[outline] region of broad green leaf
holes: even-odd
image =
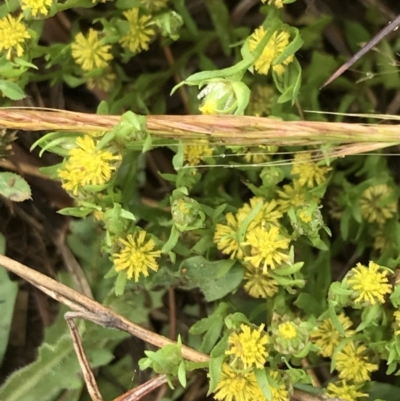
[[[16,174],[9,172],[0,172],[0,194],[6,198],[12,201],[17,202],[21,202],[31,198],[31,190],[28,183],[20,176]]]
[[[2,92],[4,96],[5,96],[12,100],[20,100],[25,98],[26,96],[23,90],[15,83],[10,81],[0,80],[0,92]]]

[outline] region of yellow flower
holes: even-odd
[[[129,32],[122,36],[119,42],[120,42],[122,46],[128,49],[133,53],[138,53],[144,50],[149,50],[149,43],[155,34],[154,23],[149,15],[139,16],[139,8],[134,8],[124,12],[123,14],[129,23]]]
[[[284,322],[278,326],[278,332],[280,336],[281,337],[288,340],[295,338],[297,336],[297,332],[296,327],[292,322]]]
[[[208,142],[204,141],[197,144],[189,145],[184,145],[184,160],[188,162],[189,165],[194,166],[199,164],[203,160],[212,155],[213,149],[209,146]]]
[[[246,162],[252,164],[260,164],[265,162],[271,159],[271,153],[276,152],[277,148],[277,147],[270,146],[266,146],[260,145],[262,146],[244,148],[244,152],[245,152],[243,157]]]
[[[165,8],[169,0],[140,0],[140,3],[146,8],[149,13],[153,13]]]
[[[367,347],[363,345],[356,346],[353,340],[343,347],[341,351],[336,353],[334,359],[335,363],[335,367],[339,372],[339,378],[343,380],[353,381],[355,383],[363,383],[370,380],[370,373],[378,369],[378,365],[376,364],[369,363],[366,355]]]
[[[267,1],[268,1],[267,5],[272,5],[276,7],[277,8],[283,8],[283,0],[262,0],[263,4],[264,3]]]
[[[325,393],[325,396],[329,398],[338,399],[345,401],[356,401],[360,398],[369,396],[368,394],[359,392],[356,385],[352,384],[349,384],[345,381],[341,381],[336,383],[329,383]]]
[[[6,59],[10,61],[13,56],[21,57],[23,55],[24,51],[23,45],[26,40],[31,38],[31,37],[24,23],[21,22],[22,16],[21,14],[18,18],[15,18],[9,14],[4,17],[0,19],[0,52],[7,51]]]
[[[354,292],[353,298],[355,303],[360,304],[374,305],[374,304],[379,303],[383,304],[385,300],[384,296],[391,292],[392,287],[388,282],[388,271],[381,269],[382,267],[371,261],[370,260],[368,268],[360,263],[348,273],[347,280],[349,286]]]
[[[86,135],[77,139],[76,143],[77,147],[70,150],[69,155],[63,167],[57,172],[58,177],[62,179],[62,187],[77,197],[79,189],[83,186],[92,185],[100,185],[104,184],[110,180],[112,173],[117,167],[116,163],[122,157],[113,155],[110,151],[100,150],[96,148],[97,143],[90,135]]]
[[[273,99],[275,95],[274,87],[267,85],[262,85],[258,84],[251,88],[251,93],[250,102],[247,111],[248,115],[259,116],[264,116],[269,114],[271,110],[273,103]]]
[[[35,17],[39,15],[46,16],[47,16],[49,12],[49,8],[50,8],[53,2],[53,0],[21,0],[21,6],[22,10],[30,9],[31,11],[32,16]]]
[[[231,259],[237,258],[238,259],[242,259],[244,255],[241,247],[238,240],[238,231],[243,221],[246,216],[238,213],[235,216],[231,213],[227,213],[226,217],[227,224],[217,224],[214,235],[214,242],[219,250],[223,253],[229,255]]]
[[[278,202],[280,209],[283,213],[288,211],[292,207],[299,207],[303,205],[306,201],[306,197],[305,188],[298,183],[300,182],[295,181],[291,184],[288,184],[283,186],[282,190],[278,190],[277,193],[279,196]]]
[[[373,246],[372,244],[373,249],[382,251],[386,249],[390,246],[390,243],[387,237],[383,231],[381,226],[381,228],[377,229],[374,234],[374,241]]]
[[[244,277],[247,281],[244,286],[245,291],[251,296],[255,298],[270,298],[274,296],[279,290],[277,281],[271,277],[268,273],[264,273],[258,269],[251,265],[247,265]]]
[[[247,371],[237,372],[231,369],[228,364],[223,364],[220,378],[214,393],[214,398],[217,400],[232,401],[251,401],[260,400],[259,396],[260,394],[260,389],[257,383],[254,371],[246,372]]]
[[[155,258],[159,258],[161,253],[160,251],[153,251],[155,244],[151,238],[146,243],[146,231],[140,229],[140,233],[129,234],[126,239],[120,239],[117,241],[121,244],[122,248],[119,252],[113,254],[113,259],[116,271],[118,272],[127,269],[127,278],[131,279],[133,276],[136,283],[139,279],[140,274],[143,274],[146,278],[149,274],[148,269],[155,271],[157,271],[159,266]]]
[[[324,357],[332,357],[335,349],[343,338],[353,336],[356,332],[353,330],[349,330],[352,325],[351,321],[343,312],[337,317],[344,331],[344,336],[336,329],[330,317],[319,323],[317,331],[311,334],[311,337],[313,341],[320,349],[319,353]]]
[[[80,31],[76,36],[73,43],[71,45],[72,56],[77,64],[85,71],[91,71],[98,68],[104,68],[108,66],[113,57],[110,53],[111,45],[102,44],[99,38],[99,32],[91,28],[90,28],[86,38]]]
[[[291,398],[288,390],[286,386],[282,380],[278,371],[269,371],[269,374],[276,383],[277,383],[278,387],[275,387],[271,382],[270,389],[271,393],[272,397],[271,396],[271,401],[287,401]],[[258,398],[258,400],[266,399],[264,397],[260,398],[262,397]]]
[[[394,328],[395,332],[395,336],[398,336],[400,333],[400,311],[398,310],[393,313],[394,320],[395,319],[393,323]]]
[[[286,238],[280,235],[278,227],[273,226],[269,229],[265,229],[262,227],[257,227],[247,233],[246,241],[243,245],[251,245],[251,256],[246,256],[244,260],[251,263],[254,267],[258,268],[262,266],[263,272],[266,273],[269,267],[274,270],[280,264],[290,261],[287,251],[283,252],[280,250],[285,250],[289,248],[290,241]]]
[[[260,211],[256,214],[254,218],[250,223],[247,229],[249,231],[253,230],[256,226],[263,226],[269,224],[279,226],[279,220],[283,215],[281,211],[277,210],[279,204],[274,200],[269,202],[261,197],[254,197],[250,199],[249,203],[245,203],[239,210],[238,212],[248,216],[257,205],[261,203],[261,207]]]
[[[255,61],[254,65],[257,72],[261,74],[267,75],[271,66],[276,58],[278,57],[289,44],[289,40],[290,36],[288,32],[282,31],[275,31],[262,52],[259,58]],[[249,40],[249,47],[250,51],[254,51],[258,45],[267,33],[267,31],[263,27],[259,27],[254,31]],[[281,64],[273,65],[272,69],[279,75],[283,74],[287,65],[294,61],[294,55],[287,57]]]
[[[97,76],[92,77],[87,79],[87,85],[89,89],[97,89],[106,92],[110,91],[117,77],[115,73],[113,73],[111,69],[107,69],[105,72]]]
[[[203,102],[203,103],[199,108],[199,110],[202,114],[207,115],[213,115],[218,113],[218,103],[217,99],[207,99],[207,100]]]
[[[297,153],[294,158],[291,174],[299,177],[295,179],[301,186],[305,186],[309,188],[319,185],[326,181],[326,175],[330,168],[326,166],[318,166],[312,159],[311,153],[306,152],[304,153]]]
[[[241,333],[232,333],[228,339],[229,349],[224,352],[227,355],[233,356],[232,365],[237,361],[241,361],[240,369],[244,368],[245,369],[252,367],[261,368],[265,365],[268,354],[266,349],[266,345],[268,342],[268,338],[266,334],[263,330],[264,328],[264,324],[260,325],[259,330],[254,330],[244,324],[240,325]]]
[[[385,184],[368,187],[362,194],[359,201],[362,216],[367,222],[372,223],[376,222],[380,225],[384,224],[386,220],[388,220],[392,218],[396,212],[397,208],[397,201],[393,197],[394,193],[392,188]]]

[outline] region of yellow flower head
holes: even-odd
[[[268,2],[267,3],[268,5],[272,5],[276,7],[277,8],[283,8],[283,0],[260,0],[264,3]]]
[[[394,198],[393,189],[384,183],[367,188],[362,194],[359,200],[362,218],[371,224],[375,222],[382,226],[385,222],[393,217],[397,210],[397,202]]]
[[[155,245],[154,241],[150,238],[146,243],[146,231],[140,229],[139,233],[129,234],[126,239],[119,239],[118,242],[121,246],[121,250],[118,252],[112,255],[116,271],[118,272],[127,269],[127,278],[131,279],[133,276],[136,283],[139,279],[139,277],[142,273],[146,278],[149,274],[149,269],[157,271],[159,266],[155,258],[159,258],[161,253],[160,251],[154,251]]]
[[[31,37],[24,23],[21,22],[22,16],[21,14],[18,18],[15,18],[9,14],[4,17],[0,19],[0,52],[8,51],[6,55],[7,60],[11,60],[15,56],[20,57],[23,55],[24,51],[23,45],[26,40],[31,38]]]
[[[50,8],[53,2],[53,0],[21,0],[21,6],[22,10],[30,9],[33,17],[42,16],[47,16],[49,12],[49,8]]]
[[[253,147],[247,147],[243,149],[245,153],[243,157],[246,162],[250,164],[259,164],[264,163],[269,160],[271,159],[271,154],[276,152],[278,147],[274,146],[267,146],[259,145],[261,146]]]
[[[326,166],[318,166],[312,159],[311,153],[307,152],[305,153],[298,153],[295,155],[291,173],[293,176],[297,176],[296,181],[298,181],[301,186],[305,186],[309,188],[319,185],[326,181],[326,175],[330,168]]]
[[[349,330],[352,325],[351,321],[343,312],[337,317],[344,331],[344,336],[336,329],[331,319],[328,318],[319,323],[317,331],[311,334],[311,338],[313,341],[320,349],[319,353],[324,357],[332,357],[335,349],[343,338],[353,336],[356,332],[353,330]]]
[[[368,362],[368,358],[366,354],[367,347],[363,345],[357,345],[352,341],[343,347],[343,349],[335,354],[335,367],[339,372],[339,379],[351,381],[357,384],[358,383],[363,383],[370,380],[370,374],[378,369],[378,364],[373,364]]]
[[[400,334],[400,310],[396,310],[393,315],[394,319],[393,325],[396,337],[397,336]]]
[[[279,220],[283,215],[281,211],[277,210],[279,204],[274,200],[269,202],[261,197],[254,197],[250,199],[249,203],[245,203],[239,210],[238,212],[246,215],[250,214],[255,207],[261,203],[261,207],[260,211],[256,214],[254,218],[250,223],[247,229],[249,231],[253,230],[256,226],[264,226],[269,224],[272,225],[279,226]]]
[[[305,189],[296,179],[292,184],[288,184],[283,186],[282,190],[278,190],[277,193],[279,197],[278,202],[280,209],[283,213],[287,212],[291,207],[299,207],[303,205],[306,201],[306,194]]]
[[[273,225],[269,230],[262,227],[257,227],[247,233],[246,242],[242,245],[247,245],[251,246],[251,256],[245,256],[244,260],[250,263],[257,268],[262,268],[265,274],[269,268],[274,269],[278,266],[289,261],[289,256],[287,251],[281,251],[283,250],[288,250],[290,241],[279,233],[279,228]]]
[[[369,305],[373,305],[377,303],[383,304],[385,300],[384,297],[391,292],[392,287],[388,282],[388,271],[384,270],[374,262],[370,261],[368,268],[360,263],[347,274],[347,281],[349,286],[354,292],[353,298],[356,304]]]
[[[244,324],[240,325],[241,332],[231,334],[228,339],[229,349],[225,351],[225,354],[233,357],[232,365],[238,361],[242,364],[237,367],[246,369],[252,367],[261,368],[265,365],[268,354],[266,347],[268,342],[268,338],[266,334],[263,330],[264,328],[264,324],[261,325],[258,330],[252,329],[248,326]]]
[[[267,75],[271,66],[272,68],[277,74],[282,75],[287,65],[294,61],[294,55],[288,57],[280,64],[272,66],[274,61],[283,51],[289,44],[289,40],[290,36],[288,32],[282,31],[277,31],[272,34],[272,36],[263,50],[259,58],[256,60],[254,65],[257,72],[261,74]],[[254,31],[249,40],[249,47],[250,51],[254,51],[258,45],[267,33],[264,27],[259,27]]]
[[[77,64],[85,71],[91,71],[98,68],[104,68],[108,66],[113,57],[110,53],[111,45],[107,45],[101,44],[99,37],[99,32],[91,28],[90,28],[86,38],[80,31],[76,36],[73,43],[71,45],[72,56]]]
[[[76,196],[77,196],[80,188],[89,185],[102,185],[109,181],[113,172],[117,167],[121,157],[113,155],[110,151],[96,149],[97,143],[90,135],[86,135],[77,139],[76,143],[77,147],[70,150],[69,155],[63,167],[57,172],[58,177],[62,179],[62,185],[64,189]]]
[[[258,84],[251,88],[251,93],[250,102],[247,110],[247,114],[255,116],[264,116],[269,114],[271,110],[273,103],[273,99],[275,95],[275,91],[273,87],[269,85],[262,85]]]
[[[309,342],[309,325],[298,318],[294,318],[287,315],[282,316],[274,313],[272,318],[272,322],[270,328],[273,346],[277,352],[287,355],[295,355],[303,351],[306,346]]]
[[[153,13],[165,8],[169,0],[140,0],[141,5],[143,5],[149,13]]]
[[[212,155],[213,149],[209,146],[208,142],[204,141],[197,144],[189,145],[184,145],[184,159],[189,165],[194,166],[200,164],[201,161]]]
[[[102,73],[100,75],[89,78],[88,77],[87,84],[88,88],[92,90],[93,89],[102,90],[100,91],[108,92],[112,88],[115,81],[117,77],[115,73],[112,72],[111,68],[106,70]]]
[[[261,400],[260,395],[260,389],[257,383],[254,371],[247,372],[243,371],[239,372],[232,370],[228,364],[223,364],[220,378],[214,393],[214,399],[221,401],[248,401]]]
[[[255,298],[271,298],[277,293],[279,289],[277,281],[271,277],[268,273],[263,273],[261,270],[247,264],[245,273],[244,278],[246,282],[244,286],[245,291],[251,296]]]
[[[368,394],[359,392],[356,385],[352,384],[349,384],[345,381],[341,381],[336,383],[329,383],[325,393],[325,396],[329,398],[338,399],[345,401],[358,401],[359,398],[366,397],[368,396]]]
[[[279,387],[275,387],[271,382],[270,389],[271,393],[272,397],[271,396],[271,401],[287,401],[291,399],[289,392],[278,371],[269,371],[269,374]],[[265,399],[260,397],[259,400],[263,399]]]
[[[207,99],[205,102],[204,100],[202,104],[199,108],[199,111],[204,115],[213,115],[218,113],[218,103],[217,99]]]
[[[226,218],[227,224],[217,224],[214,235],[214,242],[219,250],[223,253],[229,255],[231,259],[237,258],[238,259],[242,259],[244,255],[242,249],[238,240],[238,231],[243,221],[246,216],[241,213],[237,213],[235,216],[233,213],[227,213]]]
[[[155,34],[154,23],[149,15],[145,15],[139,16],[139,8],[134,8],[124,12],[123,14],[129,23],[129,32],[122,36],[119,42],[120,42],[122,46],[128,49],[133,53],[138,53],[144,50],[148,50],[150,41],[151,41]]]

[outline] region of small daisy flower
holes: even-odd
[[[133,53],[138,53],[144,50],[148,50],[150,42],[155,35],[154,23],[150,15],[145,15],[139,16],[139,8],[134,8],[124,12],[123,14],[129,23],[129,30],[126,34],[122,36],[119,42],[125,48],[129,49]]]
[[[347,274],[347,281],[350,289],[354,290],[353,298],[355,303],[364,306],[369,305],[373,305],[377,303],[383,304],[385,301],[384,297],[391,292],[392,287],[388,282],[388,270],[383,270],[383,268],[370,260],[368,268],[360,263],[354,268]]]
[[[199,164],[203,160],[212,155],[213,149],[209,146],[208,142],[205,141],[203,142],[191,145],[184,145],[184,159],[188,165],[195,166]]]
[[[47,16],[49,12],[49,10],[53,2],[53,0],[21,0],[21,6],[22,10],[30,9],[33,17],[42,16]]]
[[[244,286],[245,291],[251,296],[255,298],[272,298],[279,290],[279,285],[277,281],[271,277],[268,273],[264,273],[260,270],[250,265],[245,266],[245,270],[244,278],[246,282]]]
[[[280,265],[289,261],[288,251],[290,240],[282,236],[279,232],[279,227],[273,226],[268,229],[258,226],[247,233],[246,242],[241,245],[251,245],[251,256],[245,256],[244,260],[257,268],[261,268],[265,274],[269,269],[274,269]]]
[[[369,381],[371,372],[378,370],[378,364],[373,364],[368,362],[368,358],[366,354],[367,347],[363,345],[357,345],[352,341],[343,347],[341,351],[336,353],[334,358],[336,371],[338,370],[340,379],[356,383],[363,383]]]
[[[248,326],[241,323],[240,328],[241,332],[237,333],[235,332],[230,335],[228,339],[229,349],[225,351],[225,354],[233,357],[232,364],[233,365],[238,361],[240,361],[242,366],[239,367],[246,369],[252,367],[261,368],[265,365],[268,354],[266,347],[268,340],[267,334],[263,330],[265,325],[261,324],[258,330],[252,329]]]
[[[77,64],[85,71],[91,71],[98,68],[105,68],[109,65],[109,61],[113,59],[113,57],[110,53],[111,45],[101,44],[101,40],[99,38],[99,32],[91,28],[90,28],[86,38],[80,31],[76,36],[73,43],[71,45],[72,56]]]
[[[311,334],[311,338],[316,345],[320,348],[319,354],[325,357],[332,357],[335,349],[343,338],[350,337],[355,334],[355,330],[349,330],[352,325],[352,321],[342,312],[338,317],[338,319],[344,331],[344,336],[336,329],[330,317],[319,323],[317,331]]]
[[[279,219],[283,216],[282,212],[278,210],[278,204],[276,200],[273,200],[269,202],[261,197],[254,197],[250,199],[249,203],[245,203],[239,210],[238,212],[246,215],[250,214],[257,205],[261,203],[261,207],[260,211],[256,214],[254,218],[250,223],[247,229],[249,231],[253,230],[256,226],[264,226],[269,224],[272,225],[279,226]]]
[[[227,213],[227,215],[225,216],[227,224],[217,224],[215,229],[214,238],[214,242],[219,250],[223,253],[230,256],[231,259],[243,259],[244,254],[239,242],[238,237],[238,231],[242,223],[246,216],[242,213],[238,213],[235,215],[232,213]]]
[[[394,198],[394,193],[392,188],[385,184],[368,187],[362,194],[359,200],[359,202],[363,219],[370,223],[376,222],[377,224],[382,225],[394,216],[397,210],[397,202]]]
[[[341,381],[334,383],[329,383],[325,393],[325,396],[329,398],[338,399],[345,401],[358,401],[359,398],[367,397],[368,395],[367,393],[363,393],[358,390],[357,386],[353,384],[349,384],[345,381]]]
[[[254,66],[257,72],[264,75],[267,75],[271,67],[279,75],[283,74],[287,65],[294,61],[294,55],[288,57],[280,64],[272,66],[274,61],[283,51],[289,44],[289,40],[290,36],[288,32],[282,31],[275,31],[273,34],[259,58],[255,61]],[[249,42],[249,47],[250,51],[254,51],[258,45],[267,33],[264,27],[258,27],[250,37]]]
[[[255,376],[254,371],[247,372],[245,371],[238,372],[233,370],[228,364],[223,364],[220,378],[214,393],[214,398],[219,401],[252,401],[260,399],[260,389]]]
[[[97,143],[90,135],[86,135],[77,139],[76,143],[77,147],[70,150],[69,155],[62,168],[58,170],[57,174],[62,181],[63,188],[75,196],[77,196],[81,187],[89,185],[102,185],[109,181],[114,170],[118,167],[121,156],[117,155],[113,155],[110,151],[96,149]]]
[[[157,271],[159,266],[156,260],[161,254],[160,250],[154,251],[155,243],[152,238],[146,241],[146,231],[140,229],[139,233],[129,234],[125,240],[121,238],[116,242],[120,245],[121,250],[113,254],[112,256],[116,271],[119,272],[123,270],[127,270],[127,278],[130,279],[133,277],[135,282],[139,281],[139,277],[142,273],[146,278],[149,274],[149,269]]]
[[[23,16],[21,15],[17,18],[15,18],[9,14],[4,17],[0,19],[0,52],[6,52],[6,59],[10,60],[14,57],[20,57],[24,54],[24,49],[23,45],[25,44],[26,40],[31,38],[31,37],[24,23],[21,21]]]
[[[312,160],[312,156],[310,152],[304,153],[297,153],[294,158],[291,174],[296,177],[296,181],[299,181],[300,186],[304,186],[310,188],[323,183],[326,181],[326,176],[330,168],[326,166],[319,166]]]

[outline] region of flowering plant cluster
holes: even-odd
[[[33,146],[60,156],[59,164],[43,169],[74,199],[74,205],[59,212],[96,226],[98,242],[94,252],[105,255],[105,261],[96,272],[103,284],[98,292],[124,301],[134,294],[143,294],[160,307],[162,296],[172,289],[195,293],[198,310],[186,305],[183,312],[192,318],[179,328],[184,343],[211,356],[206,367],[182,361],[181,342],[155,352],[149,350],[138,366],[167,375],[172,387],[175,376],[184,387],[192,370],[207,368],[210,394],[218,401],[287,401],[299,391],[344,401],[372,400],[381,389],[380,374],[392,385],[400,371],[400,287],[399,270],[400,228],[397,203],[400,194],[392,170],[382,154],[337,160],[332,149],[320,142],[301,147],[272,140],[260,143],[233,141],[231,146],[212,138],[212,132],[200,132],[196,141],[167,140],[149,135],[146,114],[165,114],[170,107],[162,91],[165,86],[180,96],[186,112],[203,114],[265,116],[296,121],[304,117],[300,104],[319,109],[314,74],[324,57],[315,51],[304,75],[295,53],[302,47],[310,49],[316,40],[306,28],[299,29],[284,23],[284,9],[295,0],[261,0],[258,26],[225,29],[220,21],[228,22],[230,5],[222,0],[205,2],[213,29],[205,29],[192,18],[190,5],[178,0],[99,1],[95,0],[23,0],[0,5],[0,81],[1,103],[4,107],[24,98],[30,84],[49,81],[75,88],[84,85],[98,100],[97,115],[122,114],[118,124],[108,132],[98,127],[84,133],[64,127],[42,136]],[[56,43],[43,35],[49,23],[67,11],[79,14],[81,21],[72,24],[68,43]],[[218,68],[206,51],[215,40],[232,62],[228,68]],[[161,47],[167,58],[165,69],[159,70],[143,56]],[[180,46],[186,39],[192,47],[175,61],[170,54],[172,45]],[[190,75],[191,59],[198,58],[200,72]],[[164,334],[177,333],[166,323]],[[178,399],[181,394],[172,391],[169,399]],[[9,383],[25,378],[20,372]],[[132,67],[136,76],[128,75]]]

